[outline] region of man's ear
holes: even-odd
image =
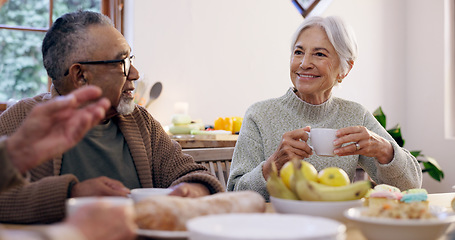
[[[87,80],[86,79],[84,75],[84,72],[81,64],[75,63],[69,68],[69,80],[73,86],[75,88],[79,88],[84,85],[86,85]]]

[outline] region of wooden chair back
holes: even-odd
[[[182,149],[183,152],[192,156],[196,162],[202,164],[208,168],[213,175],[217,177],[223,187],[226,189],[227,185],[227,181],[229,176],[231,163],[234,147],[225,147],[221,148],[209,148],[187,149]]]

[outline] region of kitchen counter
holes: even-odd
[[[216,135],[170,135],[171,139],[175,140],[181,145],[182,149],[205,148],[216,148],[235,147],[236,142],[239,135],[232,135],[218,134]]]

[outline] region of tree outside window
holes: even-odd
[[[4,4],[0,10],[0,102],[4,102],[10,99],[21,99],[27,97],[31,97],[48,90],[48,79],[47,74],[42,63],[41,44],[47,30],[54,20],[65,13],[80,10],[88,10],[101,12],[101,0],[9,0]]]

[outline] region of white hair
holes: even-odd
[[[121,97],[118,106],[116,107],[116,111],[121,115],[126,115],[130,114],[134,111],[135,105],[134,101],[130,98]]]
[[[293,51],[296,43],[303,30],[313,26],[320,26],[324,30],[327,35],[330,42],[333,46],[338,56],[340,61],[340,65],[342,74],[347,74],[350,68],[350,62],[354,62],[357,57],[358,52],[357,47],[357,43],[355,35],[353,31],[350,26],[345,23],[340,17],[334,16],[323,17],[317,16],[313,16],[305,19],[303,23],[299,26],[292,39],[291,52]]]

